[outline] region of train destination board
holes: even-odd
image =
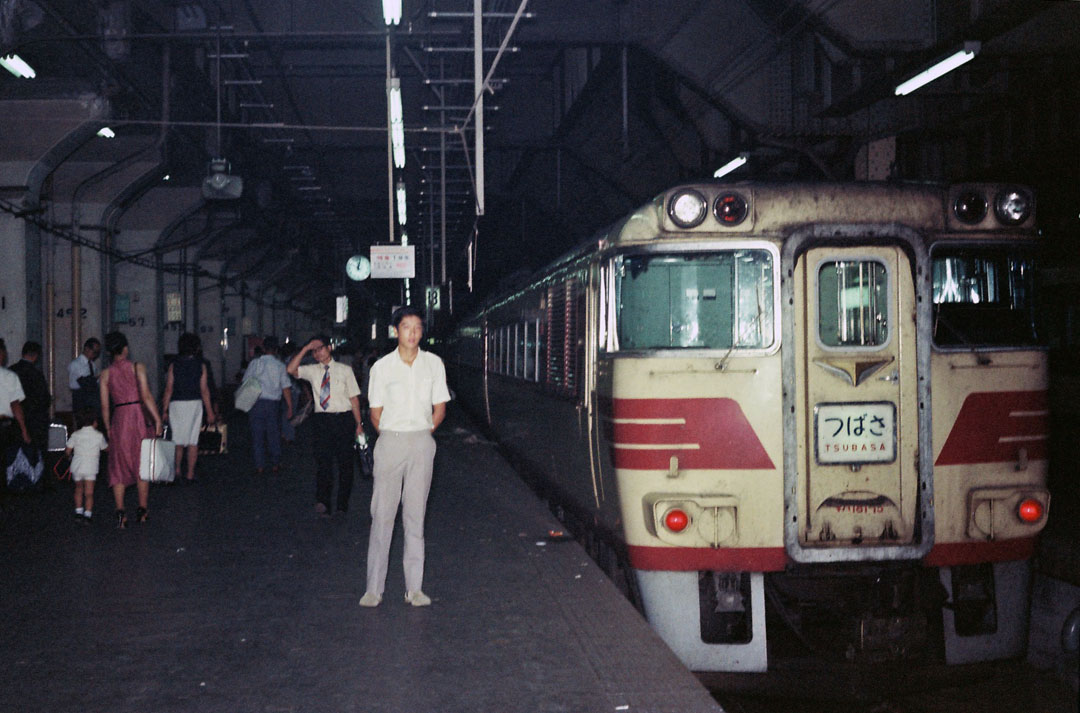
[[[818,404],[815,409],[816,453],[818,463],[825,464],[886,463],[894,461],[896,440],[895,423],[895,404],[888,402],[871,402],[867,403],[846,403]]]

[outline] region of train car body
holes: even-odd
[[[618,533],[649,621],[689,668],[700,671],[764,671],[779,660],[809,656],[851,662],[963,663],[1018,655],[1025,645],[1030,557],[1047,515],[1047,364],[1035,322],[1037,238],[1032,195],[1024,189],[999,185],[773,184],[683,185],[663,193],[461,325],[447,355],[453,386],[463,400],[485,418],[504,446],[540,475],[552,500],[590,516],[597,528]]]

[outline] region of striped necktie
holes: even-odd
[[[329,365],[325,369],[324,376],[321,384],[320,397],[320,405],[323,412],[327,409],[330,399],[330,386]]]

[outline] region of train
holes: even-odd
[[[592,531],[610,533],[646,619],[689,669],[703,672],[764,672],[807,658],[853,664],[954,665],[1015,657],[1025,650],[1032,562],[1036,539],[1048,520],[1048,370],[1038,286],[1040,243],[1031,188],[1001,184],[713,182],[673,186],[512,289],[506,290],[459,323],[445,347],[455,397],[480,416],[508,454],[525,468],[561,514],[571,512]]]

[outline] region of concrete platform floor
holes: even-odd
[[[320,519],[313,513],[313,472],[303,440],[289,450],[282,473],[255,477],[244,443],[242,421],[231,424],[231,454],[200,459],[204,471],[198,484],[152,487],[149,523],[113,530],[111,494],[99,479],[93,524],[73,521],[70,482],[42,494],[9,498],[0,517],[0,655],[0,711],[288,712],[387,711],[567,711],[719,711],[719,706],[661,642],[575,542],[548,537],[559,525],[489,445],[470,439],[467,423],[451,408],[451,417],[439,432],[435,479],[429,503],[425,591],[435,600],[432,607],[418,610],[403,603],[400,524],[395,537],[386,595],[380,608],[362,609],[370,482],[358,479],[349,514]],[[133,488],[128,495],[129,513],[135,508]]]

